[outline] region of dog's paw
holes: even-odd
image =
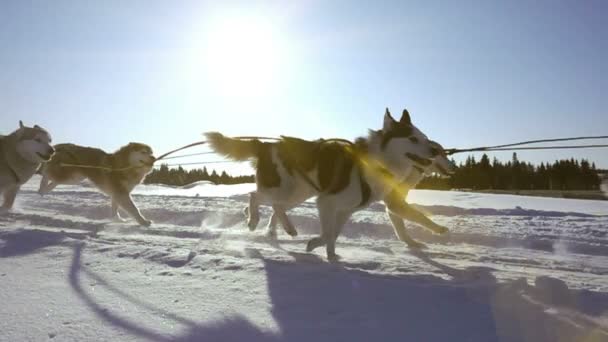
[[[407,241],[406,243],[409,249],[416,250],[426,249],[427,247],[425,244],[414,240],[410,240],[412,241]]]
[[[292,227],[288,229],[285,229],[285,232],[292,237],[294,237],[298,236],[298,234],[297,230],[294,230],[296,229]]]
[[[327,255],[328,262],[332,263],[336,263],[340,261],[341,257],[337,254],[329,254],[331,255]]]
[[[113,222],[122,223],[127,222],[127,219],[125,219],[119,216],[113,216],[112,219]]]
[[[277,239],[277,234],[276,230],[272,229],[268,229],[265,235],[268,239],[275,240]]]
[[[449,232],[449,229],[445,227],[441,226],[438,226],[434,229],[433,230],[435,233],[440,235],[445,234]]]
[[[310,239],[307,244],[306,250],[307,252],[311,252],[318,247],[322,246],[324,243],[323,239],[319,237],[315,237],[315,238]]]
[[[259,216],[254,216],[256,217],[250,217],[247,222],[247,224],[249,228],[250,231],[254,231],[257,227],[259,223]]]
[[[145,219],[140,221],[139,220],[139,224],[145,227],[150,227],[152,223],[152,221]]]

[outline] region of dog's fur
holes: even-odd
[[[155,159],[151,148],[147,145],[139,143],[130,143],[113,153],[107,153],[100,149],[69,144],[60,144],[55,146],[55,155],[41,169],[42,178],[40,184],[39,193],[43,195],[51,191],[59,184],[77,184],[86,179],[90,180],[96,187],[112,198],[112,218],[122,221],[119,212],[119,207],[123,209],[144,226],[150,226],[151,222],[143,217],[133,202],[130,194],[134,187],[142,182],[146,175],[151,172]],[[83,168],[66,166],[62,164],[97,166],[107,169],[95,168]]]
[[[22,184],[28,181],[36,172],[42,163],[50,159],[54,152],[51,142],[51,136],[46,130],[37,125],[30,127],[26,127],[20,120],[18,129],[7,136],[0,136],[0,191],[3,195],[4,199],[0,212],[5,212],[11,209],[17,194]]]
[[[445,233],[447,229],[436,224],[408,205],[404,199],[407,191],[420,181],[424,173],[434,169],[446,174],[452,166],[440,145],[431,141],[411,123],[409,114],[405,109],[400,121],[394,121],[387,108],[382,131],[371,131],[368,137],[358,139],[353,147],[321,140],[311,141],[285,137],[277,143],[264,143],[256,140],[244,141],[227,138],[220,134],[213,132],[206,135],[211,148],[217,152],[235,160],[252,160],[256,169],[257,190],[251,194],[248,212],[248,226],[254,230],[259,221],[258,206],[262,204],[272,205],[274,212],[269,224],[269,233],[273,234],[277,219],[291,236],[296,234],[295,229],[286,216],[285,211],[311,197],[316,196],[322,230],[321,237],[312,239],[307,246],[308,251],[327,243],[327,254],[329,259],[335,259],[335,242],[342,227],[353,212],[366,207],[373,201],[383,200],[397,236],[412,247],[422,247],[406,233],[403,218],[416,222],[437,233]]]

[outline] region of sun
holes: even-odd
[[[233,97],[250,98],[272,95],[280,85],[285,61],[285,43],[277,29],[268,21],[255,17],[239,16],[220,20],[210,25],[206,33],[206,43],[202,52],[202,56],[205,66],[205,73],[212,88],[222,95]]]

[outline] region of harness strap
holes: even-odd
[[[310,177],[296,165],[294,168],[303,179],[312,187],[318,192],[322,192],[321,191],[320,187],[316,185]]]

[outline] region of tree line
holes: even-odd
[[[251,183],[255,182],[254,176],[230,176],[224,171],[219,175],[214,169],[210,174],[205,166],[203,169],[198,168],[194,169],[186,170],[180,166],[177,168],[169,168],[167,164],[161,164],[159,168],[154,170],[145,178],[144,183],[149,184],[163,184],[177,186],[181,186],[193,183],[199,181],[209,181],[218,184],[230,184]]]
[[[449,189],[500,190],[596,190],[600,189],[601,179],[595,165],[584,159],[580,160],[568,159],[558,160],[553,163],[545,163],[535,166],[530,163],[519,161],[515,152],[511,160],[504,163],[495,158],[491,161],[485,153],[477,162],[474,156],[469,156],[464,163],[460,163],[455,169],[455,173],[447,177],[435,175],[427,176],[418,184],[417,188],[445,190]],[[167,164],[162,164],[159,169],[155,169],[145,178],[145,183],[155,183],[180,186],[199,181],[208,181],[218,184],[228,184],[251,183],[255,182],[254,175],[230,177],[224,170],[220,175],[214,169],[210,174],[206,167],[186,170],[181,167],[175,168],[169,168]]]
[[[456,168],[455,173],[449,177],[430,176],[425,178],[418,186],[418,188],[433,189],[464,189],[485,190],[489,189],[498,190],[599,190],[601,179],[594,163],[584,159],[580,160],[568,159],[558,160],[553,163],[542,163],[536,166],[519,160],[515,152],[511,160],[504,163],[495,158],[491,161],[485,153],[478,162],[474,156],[469,156],[464,163],[459,164]]]

